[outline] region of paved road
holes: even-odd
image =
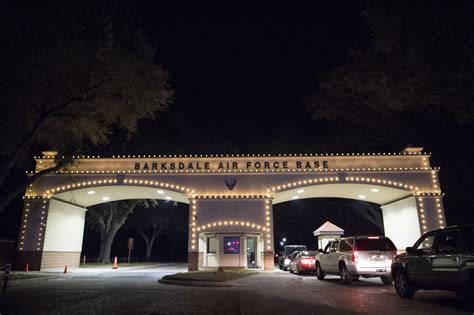
[[[258,275],[232,282],[232,287],[224,288],[208,288],[167,285],[156,283],[161,276],[187,270],[185,264],[161,264],[155,265],[122,268],[118,270],[102,269],[77,269],[66,275],[58,273],[46,279],[24,280],[13,283],[6,295],[0,295],[0,314],[20,313],[27,314],[120,313],[124,314],[139,313],[198,313],[231,314],[276,313],[281,314],[302,312],[324,314],[364,313],[369,314],[397,314],[401,313],[438,314],[450,314],[457,313],[474,314],[474,302],[466,303],[458,299],[456,295],[448,292],[434,291],[417,293],[414,299],[408,300],[399,298],[391,285],[387,286],[376,280],[361,280],[349,286],[343,286],[335,276],[321,282],[313,276],[299,276],[280,271],[259,273]]]

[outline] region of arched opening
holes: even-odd
[[[62,264],[67,263],[71,266],[78,266],[80,259],[84,253],[83,243],[87,209],[101,204],[126,200],[159,200],[155,211],[160,212],[160,203],[162,208],[167,203],[180,205],[181,217],[186,222],[178,222],[184,227],[181,232],[185,243],[187,245],[188,209],[188,200],[185,194],[181,192],[164,188],[126,185],[103,185],[77,189],[73,189],[58,193],[50,198],[45,228],[43,252],[41,264],[42,268],[58,267],[56,262],[60,260]],[[143,250],[142,241],[136,231],[126,231],[128,232],[114,234],[119,242],[125,238],[125,243],[112,248],[117,256],[122,255],[127,252],[127,241],[129,235],[133,235],[139,250]],[[97,232],[86,236],[86,245],[95,242],[87,239],[97,237]],[[121,224],[117,232],[122,228]]]
[[[423,214],[419,214],[415,197],[412,192],[408,190],[375,184],[347,183],[325,183],[316,185],[308,185],[280,191],[276,193],[273,202],[274,207],[275,241],[277,248],[282,237],[286,237],[279,230],[291,231],[290,224],[294,224],[293,230],[309,235],[304,239],[310,239],[313,231],[326,221],[333,221],[349,234],[353,233],[364,234],[373,234],[379,232],[392,239],[399,250],[411,245],[420,235],[420,219]],[[312,216],[311,213],[325,207],[331,207],[331,209],[324,209],[326,216]],[[296,222],[287,214],[292,210],[299,213],[299,221],[305,224]],[[357,212],[361,215],[368,214],[363,225],[358,220],[363,219],[349,211]],[[313,236],[314,241],[310,245],[315,249],[316,241]],[[286,217],[282,220],[283,211],[287,212]],[[304,231],[297,230],[304,225]],[[350,224],[358,224],[357,229]],[[303,239],[300,235],[297,239]]]

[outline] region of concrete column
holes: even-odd
[[[419,217],[420,225],[420,229],[422,233],[437,229],[442,228],[447,226],[445,216],[443,204],[442,200],[442,196],[438,194],[429,194],[423,195],[416,196],[416,201]]]
[[[274,237],[273,214],[273,210],[272,201],[270,198],[265,200],[265,222],[267,231],[263,232],[264,246],[264,270],[269,271],[274,271]]]
[[[408,196],[410,197],[381,206],[383,217],[385,236],[390,238],[398,249],[404,249],[408,246],[412,246],[421,234],[420,231],[420,224],[416,200],[414,196]]]
[[[188,270],[191,271],[196,271],[198,270],[199,260],[199,253],[195,251],[189,251],[188,254]]]
[[[47,218],[42,257],[41,262],[41,269],[50,268],[62,268],[67,265],[69,267],[79,267],[82,247],[85,219],[86,208],[84,208],[58,200],[52,199],[50,202]]]
[[[21,221],[19,238],[17,252],[14,263],[14,268],[18,270],[23,270],[28,263],[29,270],[40,270],[43,245],[44,240],[46,217],[47,217],[50,200],[36,197],[32,198],[25,197],[23,211]]]
[[[199,269],[199,236],[196,230],[197,219],[198,211],[198,207],[197,200],[190,198],[189,201],[189,220],[188,243],[188,271],[195,271]]]

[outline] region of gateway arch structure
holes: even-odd
[[[437,168],[430,165],[430,154],[422,152],[420,148],[409,148],[400,153],[330,154],[283,154],[275,156],[262,154],[245,155],[117,156],[108,157],[88,156],[75,156],[73,166],[40,176],[26,191],[16,261],[17,267],[29,263],[30,270],[79,265],[87,207],[104,202],[127,199],[167,199],[189,204],[188,263],[190,271],[204,267],[223,267],[274,269],[273,205],[295,199],[333,197],[368,201],[380,204],[383,216],[385,235],[391,238],[399,249],[409,246],[423,233],[446,225]],[[55,166],[54,152],[44,152],[43,156],[36,157],[36,173]]]

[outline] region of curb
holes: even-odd
[[[178,280],[170,280],[160,279],[159,278],[158,283],[164,284],[175,285],[189,286],[196,287],[232,287],[230,286],[232,285],[223,283],[217,282],[196,281]]]

